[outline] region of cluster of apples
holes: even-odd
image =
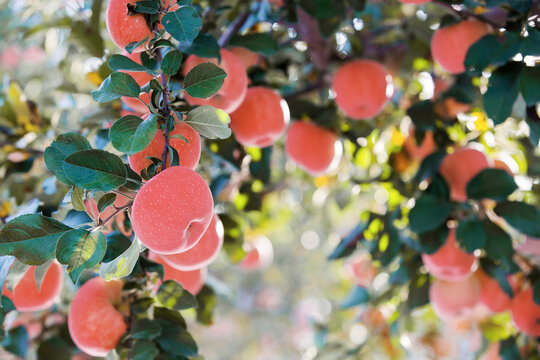
[[[516,294],[512,299],[502,290],[497,281],[484,273],[479,269],[475,271],[477,264],[476,255],[468,253],[460,248],[456,238],[456,228],[451,228],[443,245],[434,254],[422,254],[422,259],[430,274],[436,278],[430,288],[430,300],[437,314],[444,320],[450,321],[468,315],[480,305],[495,313],[510,310],[515,324],[520,330],[533,336],[540,336],[540,307],[533,300],[532,288],[525,286],[518,286],[517,282],[510,278]],[[469,148],[461,148],[444,157],[439,170],[449,186],[451,201],[463,202],[467,200],[466,186],[468,182],[482,170],[489,167],[495,167],[502,168],[510,172],[507,166],[501,161],[493,163],[480,151]]]

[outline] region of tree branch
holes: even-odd
[[[486,23],[496,28],[497,29],[503,26],[505,24],[500,24],[484,17],[484,16],[462,9],[461,10],[456,8],[450,4],[443,0],[433,0],[433,4],[434,3],[453,12],[463,19],[470,17],[474,18],[478,20]]]

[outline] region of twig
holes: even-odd
[[[251,14],[251,13],[252,12],[248,11],[244,13],[234,21],[222,35],[218,40],[218,44],[222,47],[226,46],[231,38],[237,33],[238,33],[247,20]]]
[[[115,208],[116,210],[109,216],[105,219],[104,220],[100,220],[98,224],[94,229],[95,230],[102,228],[108,224],[111,220],[121,212],[129,208],[133,205],[133,201],[130,201],[129,203],[123,206]]]
[[[326,85],[324,81],[321,80],[317,82],[306,86],[306,87],[302,89],[285,96],[285,100],[290,100],[295,98],[306,94],[324,87]]]

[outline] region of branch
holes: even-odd
[[[327,84],[323,81],[321,80],[317,82],[312,84],[307,85],[304,89],[299,90],[288,95],[284,96],[285,100],[290,100],[309,93],[316,90],[323,88]]]
[[[226,46],[231,38],[236,34],[238,33],[245,23],[251,14],[251,12],[247,11],[240,16],[232,23],[230,25],[227,29],[218,40],[218,44],[222,47]]]
[[[97,226],[96,226],[94,230],[101,228],[102,228],[108,224],[108,222],[109,222],[121,212],[129,208],[133,205],[133,201],[130,201],[129,203],[123,206],[119,207],[115,207],[115,210],[110,216],[103,220],[99,220],[99,222]]]

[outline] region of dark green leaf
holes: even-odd
[[[126,73],[120,72],[114,72],[103,81],[98,90],[92,91],[92,97],[96,102],[101,103],[109,102],[124,96],[129,97],[138,97],[141,91],[140,87],[135,80],[135,79]]]
[[[213,322],[213,314],[215,307],[217,304],[217,297],[213,289],[206,285],[205,284],[196,296],[196,298],[198,305],[196,310],[197,312],[197,321],[202,324],[207,325],[211,325]]]
[[[528,106],[533,106],[540,102],[540,66],[534,67],[525,67],[521,74],[519,83],[520,91],[525,101]]]
[[[472,253],[477,249],[483,248],[486,242],[486,235],[483,227],[482,222],[475,218],[475,219],[462,220],[459,224],[457,230],[456,235],[458,240],[464,247],[468,253]]]
[[[254,52],[260,53],[265,56],[270,56],[276,53],[279,49],[279,45],[275,39],[269,34],[258,33],[254,34],[239,35],[233,36],[229,42],[229,46],[237,46],[244,47]]]
[[[135,323],[131,329],[131,337],[135,339],[151,340],[161,335],[161,327],[159,323],[151,320],[143,318],[144,319],[139,319],[135,321]]]
[[[506,170],[489,168],[483,170],[470,180],[466,187],[468,199],[482,199],[486,198],[501,201],[505,199],[518,188],[512,176]]]
[[[174,331],[165,331],[165,329],[160,337],[156,339],[156,342],[166,351],[172,354],[181,356],[190,357],[197,356],[198,352],[198,348],[193,338],[187,331],[183,330],[179,327],[175,327]]]
[[[515,337],[511,337],[509,338],[501,341],[499,347],[499,355],[502,360],[519,360],[521,359],[521,355],[517,346]]]
[[[118,188],[126,183],[126,169],[121,159],[117,156],[111,153],[101,150],[91,149],[93,150],[82,150],[71,155],[66,158],[64,164],[64,172],[68,179],[76,186],[85,189],[94,190],[109,191]]]
[[[540,306],[540,282],[538,281],[536,281],[533,286],[533,299],[536,304]]]
[[[151,142],[155,136],[157,131],[157,114],[151,114],[145,120],[133,115],[127,115],[117,120],[109,130],[109,135],[112,144],[116,149],[129,155],[132,155],[145,149]]]
[[[520,202],[512,202],[508,201],[497,205],[494,210],[497,215],[503,218],[512,226],[524,234],[526,234],[536,238],[540,238],[540,211],[538,208],[528,204]]]
[[[426,100],[417,103],[408,108],[407,113],[412,120],[416,128],[420,130],[429,130],[434,128],[436,119],[433,102],[430,100]]]
[[[61,264],[68,265],[67,270],[74,284],[85,269],[91,269],[102,261],[106,253],[107,243],[105,236],[99,231],[90,232],[82,229],[74,229],[64,233],[58,240],[56,251],[56,257]]]
[[[9,330],[4,338],[0,344],[3,348],[11,353],[16,355],[22,358],[26,358],[26,356],[28,349],[28,343],[29,339],[27,331],[24,326],[19,326]]]
[[[408,309],[412,310],[417,307],[424,306],[430,302],[429,297],[430,280],[429,276],[425,275],[419,275],[411,280],[409,284],[409,291],[406,302]]]
[[[115,193],[107,193],[100,198],[97,205],[98,212],[101,213],[108,207],[114,204],[115,201],[117,197]]]
[[[122,70],[127,71],[142,72],[146,72],[152,74],[153,72],[152,70],[132,60],[126,56],[117,54],[113,54],[109,59],[108,64],[109,68],[113,71],[120,71]]]
[[[500,260],[504,262],[507,266],[511,263],[511,259],[514,253],[512,245],[512,240],[510,236],[502,229],[491,221],[487,219],[483,221],[483,225],[486,238],[485,250],[487,254],[491,259]]]
[[[179,70],[181,66],[182,60],[182,55],[179,51],[171,50],[164,57],[161,65],[161,69],[165,74],[170,75],[175,75]]]
[[[154,342],[146,340],[139,340],[134,342],[132,353],[132,360],[151,360],[155,358],[159,354],[159,350]]]
[[[216,39],[211,34],[200,33],[195,39],[190,47],[186,48],[180,48],[184,53],[191,54],[204,58],[216,58],[220,61],[220,47]]]
[[[440,198],[425,194],[418,199],[413,209],[411,209],[409,216],[410,226],[411,230],[419,234],[435,229],[444,223],[453,208],[453,205]]]
[[[202,26],[202,22],[197,12],[191,6],[183,6],[174,12],[170,12],[164,15],[161,21],[166,31],[179,42],[179,47],[189,47],[197,36]]]
[[[500,67],[493,72],[489,80],[488,88],[483,98],[484,106],[487,115],[494,121],[495,125],[502,124],[511,114],[513,106],[519,94],[519,79],[521,71],[521,64],[512,62],[504,66]]]
[[[65,174],[63,167],[65,159],[70,155],[78,151],[91,149],[91,145],[85,137],[75,133],[66,133],[61,135],[60,135],[45,149],[44,156],[44,160],[47,168],[55,174],[58,180],[68,185],[73,185],[73,183],[69,180]]]
[[[467,69],[480,73],[489,65],[500,65],[505,63],[513,57],[519,52],[520,42],[520,37],[519,33],[508,31],[499,36],[491,34],[485,36],[472,45],[469,49],[465,61],[465,65]]]
[[[212,139],[218,138],[225,139],[231,135],[231,131],[228,126],[230,119],[228,115],[224,111],[215,108],[209,105],[203,105],[205,106],[200,106],[188,112],[185,121],[188,124],[202,136]]]
[[[29,214],[20,216],[10,221],[4,226],[0,232],[0,255],[13,255],[20,261],[29,265],[40,265],[54,258],[57,242],[60,236],[71,228],[61,223],[54,219],[38,214]]]
[[[531,27],[527,27],[528,36],[522,39],[521,43],[520,52],[523,56],[531,55],[532,56],[536,56],[540,55],[540,31],[536,28]]]
[[[159,2],[151,0],[145,0],[141,1],[137,1],[135,4],[135,12],[139,13],[156,14],[158,13],[160,5]]]
[[[222,86],[227,74],[223,69],[212,63],[206,62],[208,63],[203,63],[196,66],[188,72],[184,80],[184,90],[191,96],[199,98],[207,98],[216,94]]]
[[[158,291],[156,295],[156,299],[158,303],[167,308],[178,311],[191,308],[197,308],[197,303],[196,298],[190,293],[186,290],[177,282],[173,280],[168,280],[163,282]]]

